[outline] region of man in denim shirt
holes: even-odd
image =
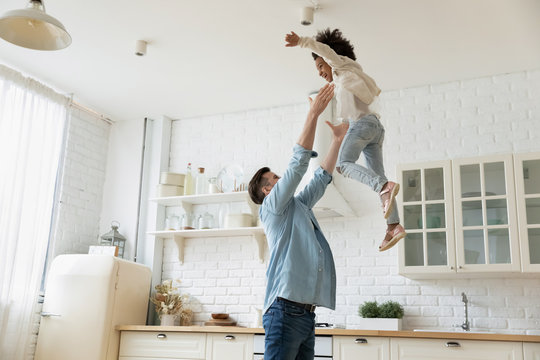
[[[270,258],[267,271],[267,284],[264,308],[263,324],[265,331],[265,360],[305,360],[314,358],[314,322],[316,306],[323,306],[335,310],[336,279],[335,266],[331,250],[311,209],[323,195],[327,186],[331,182],[340,146],[348,128],[347,123],[335,126],[327,122],[333,133],[333,141],[326,157],[310,182],[298,195],[294,196],[295,191],[307,169],[310,159],[317,156],[317,152],[312,151],[317,120],[332,98],[334,86],[327,84],[322,88],[314,101],[310,101],[310,110],[287,169],[281,178],[266,167],[259,169],[249,183],[249,194],[254,202],[261,205],[259,214],[265,230],[270,252]]]

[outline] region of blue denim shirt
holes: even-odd
[[[313,178],[310,182],[298,195],[294,196],[295,191],[307,169],[310,159],[317,156],[316,152],[308,150],[297,144],[293,149],[293,155],[288,167],[283,176],[274,186],[270,193],[266,196],[259,210],[259,214],[265,231],[270,253],[270,257],[267,272],[267,284],[264,307],[265,313],[277,296],[293,301],[335,309],[336,281],[335,266],[331,250],[311,209],[323,195],[327,186],[332,181],[332,176],[320,167],[316,170]]]

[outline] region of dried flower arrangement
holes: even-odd
[[[160,317],[163,315],[178,315],[180,318],[180,323],[183,325],[189,325],[193,316],[193,312],[189,307],[189,295],[179,295],[179,288],[173,284],[180,282],[177,280],[164,280],[162,283],[155,286],[156,293],[149,299],[155,306],[155,311]]]

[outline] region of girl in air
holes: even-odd
[[[399,190],[399,184],[388,180],[385,175],[383,163],[382,148],[385,130],[379,120],[379,115],[370,110],[370,106],[381,91],[373,79],[363,72],[362,68],[355,60],[354,48],[338,29],[333,30],[328,29],[318,32],[315,38],[305,37],[299,37],[294,31],[286,35],[285,39],[287,47],[299,46],[305,48],[309,48],[312,52],[318,74],[328,82],[335,84],[337,119],[349,123],[349,128],[340,148],[336,169],[343,176],[354,179],[367,185],[379,194],[382,204],[384,218],[388,220],[385,237],[379,247],[379,251],[385,251],[394,246],[398,241],[406,236],[406,232],[400,224],[395,198]],[[355,163],[363,152],[367,167]]]

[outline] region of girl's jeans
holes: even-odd
[[[263,317],[263,325],[265,332],[265,347],[264,360],[314,360],[315,331],[315,313],[311,313],[306,310],[276,299],[269,308]]]
[[[383,162],[382,147],[385,131],[377,116],[373,114],[369,114],[364,116],[357,121],[351,122],[347,133],[340,148],[337,164],[340,173],[346,177],[354,179],[367,185],[376,192],[379,193],[386,182],[388,181],[385,175]],[[394,203],[393,209],[387,220],[387,224],[392,224],[399,223],[399,215],[396,204]],[[367,167],[362,166],[356,163],[363,151]]]

